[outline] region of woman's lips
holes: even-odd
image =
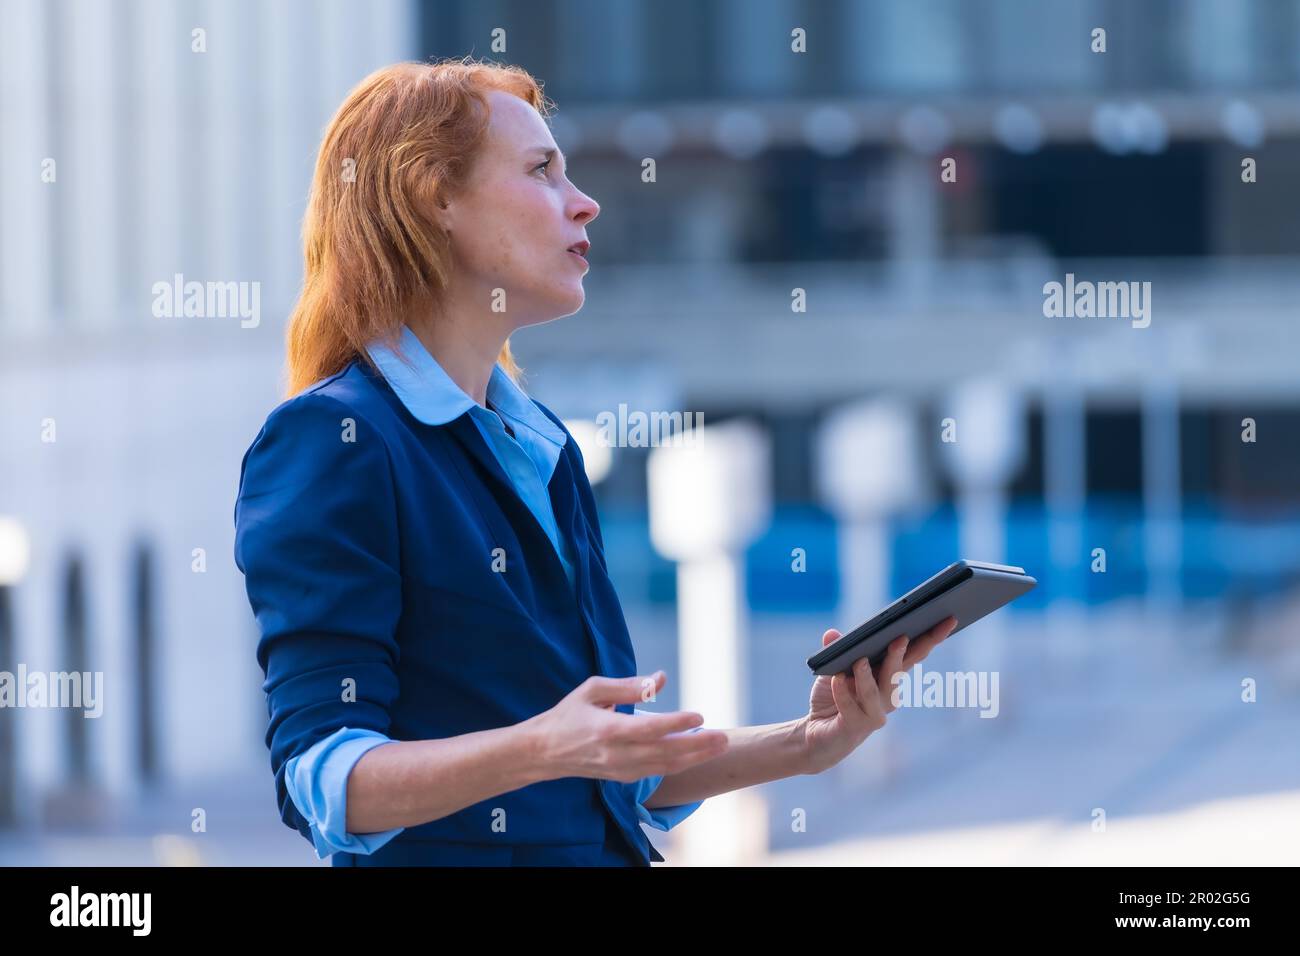
[[[567,251],[575,255],[586,263],[585,254],[590,250],[590,242],[584,239],[570,246]]]

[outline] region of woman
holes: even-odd
[[[808,715],[781,724],[705,731],[696,712],[649,714],[635,708],[664,687],[666,675],[639,676],[619,602],[608,577],[599,520],[579,449],[557,416],[521,391],[507,340],[515,329],[572,314],[583,306],[588,228],[600,207],[572,184],[545,119],[551,104],[524,70],[464,59],[431,64],[405,63],[378,70],[351,92],[325,131],[304,224],[306,281],[288,327],[288,398],[271,413],[243,459],[236,510],[235,552],[261,632],[257,650],[270,716],[267,737],[282,818],[338,865],[645,865],[657,855],[638,823],[668,829],[713,794],[832,766],[886,722],[891,674],[920,660],[948,631],[937,628],[905,649],[901,637],[876,676],[863,663],[851,674],[815,679]]]

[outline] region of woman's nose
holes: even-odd
[[[600,206],[595,200],[585,194],[579,193],[579,197],[572,217],[578,222],[589,222],[595,219],[600,213]]]

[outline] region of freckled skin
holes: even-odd
[[[527,102],[505,92],[491,91],[486,95],[492,111],[485,147],[472,170],[464,191],[450,198],[447,208],[439,212],[443,223],[452,233],[454,299],[478,303],[491,301],[494,288],[504,288],[510,327],[517,328],[572,314],[582,307],[585,296],[581,279],[588,268],[566,250],[571,244],[588,236],[587,227],[601,211],[598,204],[569,181],[555,142],[543,118]],[[534,145],[557,150],[547,166],[544,154],[530,150]]]

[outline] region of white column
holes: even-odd
[[[168,403],[156,413],[159,438],[172,453],[164,461],[167,480],[150,506],[156,519],[159,644],[158,674],[158,707],[162,720],[158,740],[162,771],[168,780],[193,784],[213,767],[220,767],[225,754],[214,738],[226,734],[227,727],[213,727],[212,715],[221,714],[224,722],[231,712],[229,675],[219,666],[227,650],[225,636],[206,616],[213,610],[207,600],[209,579],[216,566],[226,558],[203,536],[196,512],[203,493],[201,438],[208,426],[194,396],[207,393],[208,384],[200,379],[198,365],[178,355],[155,365],[150,373],[163,394],[191,396],[189,401]],[[207,572],[192,571],[192,550],[203,547]],[[209,637],[207,644],[195,645],[195,637]]]
[[[770,439],[757,425],[741,421],[696,429],[689,444],[655,447],[648,461],[651,539],[657,551],[678,562],[680,709],[701,712],[706,728],[742,727],[748,719],[748,672],[747,607],[743,591],[745,547],[771,522]],[[757,857],[765,848],[767,829],[765,807],[756,795],[743,790],[712,797],[679,829],[675,844],[691,864],[732,864]]]
[[[149,413],[132,405],[130,382],[121,361],[109,358],[89,363],[78,363],[69,368],[85,431],[77,438],[84,443],[88,468],[83,470],[72,503],[85,545],[85,594],[88,632],[85,670],[103,672],[103,707],[99,718],[86,718],[91,781],[119,804],[133,796],[138,786],[133,750],[136,688],[128,596],[130,591],[129,542],[134,512],[133,501],[137,462],[127,458],[129,436],[138,419]]]
[[[37,549],[33,555],[33,562],[24,580],[13,592],[14,662],[25,664],[28,672],[48,671],[56,667],[57,658],[53,643],[58,632],[61,554],[54,550]],[[57,720],[59,712],[48,709],[24,709],[14,712],[17,773],[17,821],[20,827],[31,828],[41,824],[44,799],[61,781],[64,770],[62,740]]]
[[[314,13],[308,0],[283,0],[260,7],[266,47],[264,98],[268,116],[265,146],[268,199],[265,209],[267,252],[262,304],[265,314],[287,317],[303,275],[301,228],[325,115],[313,84],[302,81],[314,71],[313,52],[302,36]],[[246,330],[260,339],[267,338],[266,328],[279,344],[281,324],[264,322],[257,330]]]
[[[944,460],[958,489],[961,558],[1004,564],[1007,502],[1006,485],[1023,465],[1026,445],[1023,403],[1017,393],[995,379],[971,381],[953,390],[944,408],[955,420],[957,441],[943,444]],[[948,653],[952,667],[1000,671],[1005,657],[1005,622],[994,614],[962,633]]]
[[[838,521],[840,596],[838,629],[843,636],[887,606],[896,595],[891,595],[892,564],[889,517],[900,510],[921,504],[930,494],[913,407],[902,400],[874,398],[846,404],[827,416],[816,438],[816,477],[820,498]],[[853,753],[830,772],[850,787],[878,784],[898,762],[893,751],[899,743],[887,732]]]
[[[827,416],[816,438],[816,479],[820,499],[837,518],[840,530],[841,574],[840,629],[844,634],[887,605],[893,597],[889,592],[892,574],[887,522],[892,513],[918,505],[930,497],[931,491],[925,471],[913,405],[897,399],[869,399],[844,405]]]
[[[65,259],[61,274],[71,324],[78,329],[104,329],[113,327],[120,304],[117,217],[122,213],[117,202],[120,171],[116,167],[118,127],[115,121],[114,20],[119,14],[111,3],[87,2],[64,6],[68,14],[58,23],[65,36],[61,77],[63,114],[60,132],[62,147],[58,160],[58,186],[62,200],[64,248],[57,251]]]
[[[0,355],[0,406],[12,414],[0,415],[0,433],[4,438],[4,458],[22,462],[11,471],[7,487],[13,514],[26,526],[31,538],[31,563],[24,579],[14,590],[14,662],[25,664],[29,672],[61,669],[64,665],[60,656],[60,621],[62,605],[62,570],[72,522],[61,505],[67,499],[60,486],[61,457],[70,451],[66,443],[70,404],[63,379],[43,363],[21,368],[9,363]],[[18,824],[23,827],[34,827],[42,821],[44,800],[64,781],[66,752],[59,711],[47,708],[16,711]],[[58,444],[40,442],[43,418],[56,419]]]
[[[355,3],[350,0],[322,0],[316,6],[320,32],[318,71],[321,78],[319,90],[326,119],[333,115],[349,91],[359,83],[376,65],[373,60],[372,25],[369,5]]]
[[[179,18],[177,5],[169,0],[139,0],[133,27],[138,34],[131,69],[131,95],[135,103],[138,141],[135,160],[140,184],[136,191],[140,206],[134,212],[139,248],[139,274],[129,277],[125,293],[131,323],[155,332],[161,323],[177,321],[152,317],[152,286],[156,281],[171,284],[174,273],[186,270],[182,232],[188,220],[191,228],[197,227],[197,216],[186,216],[185,205],[195,200],[192,192],[186,196],[182,190],[182,157],[177,145],[184,131],[177,125],[181,107],[181,78],[179,66],[195,55],[190,52],[189,26]]]
[[[366,5],[372,32],[369,59],[364,69],[368,72],[396,61],[420,58],[419,39],[419,19],[415,5],[407,0],[374,0]]]
[[[28,338],[49,323],[53,251],[50,247],[55,184],[41,182],[42,162],[53,150],[46,73],[46,41],[48,6],[39,0],[13,0],[5,5],[3,27],[0,31],[0,163],[0,271],[0,339],[20,334]]]
[[[13,605],[13,589],[26,577],[30,563],[30,536],[24,524],[16,516],[0,513],[0,600],[5,605],[0,610],[0,661],[0,668],[16,674],[20,659],[13,629],[15,616]],[[15,823],[20,814],[21,788],[19,784],[18,761],[19,710],[6,710],[0,714],[0,799],[4,804],[5,824]],[[0,500],[9,500],[6,489],[0,482]]]
[[[260,132],[259,105],[248,81],[259,70],[253,56],[257,26],[256,11],[243,0],[222,0],[206,4],[203,26],[207,27],[207,53],[193,55],[207,79],[203,105],[206,130],[204,165],[206,183],[202,192],[207,204],[202,226],[210,235],[210,254],[202,264],[205,274],[192,277],[204,281],[253,281],[259,230],[248,228],[262,213],[260,174],[257,165]]]

